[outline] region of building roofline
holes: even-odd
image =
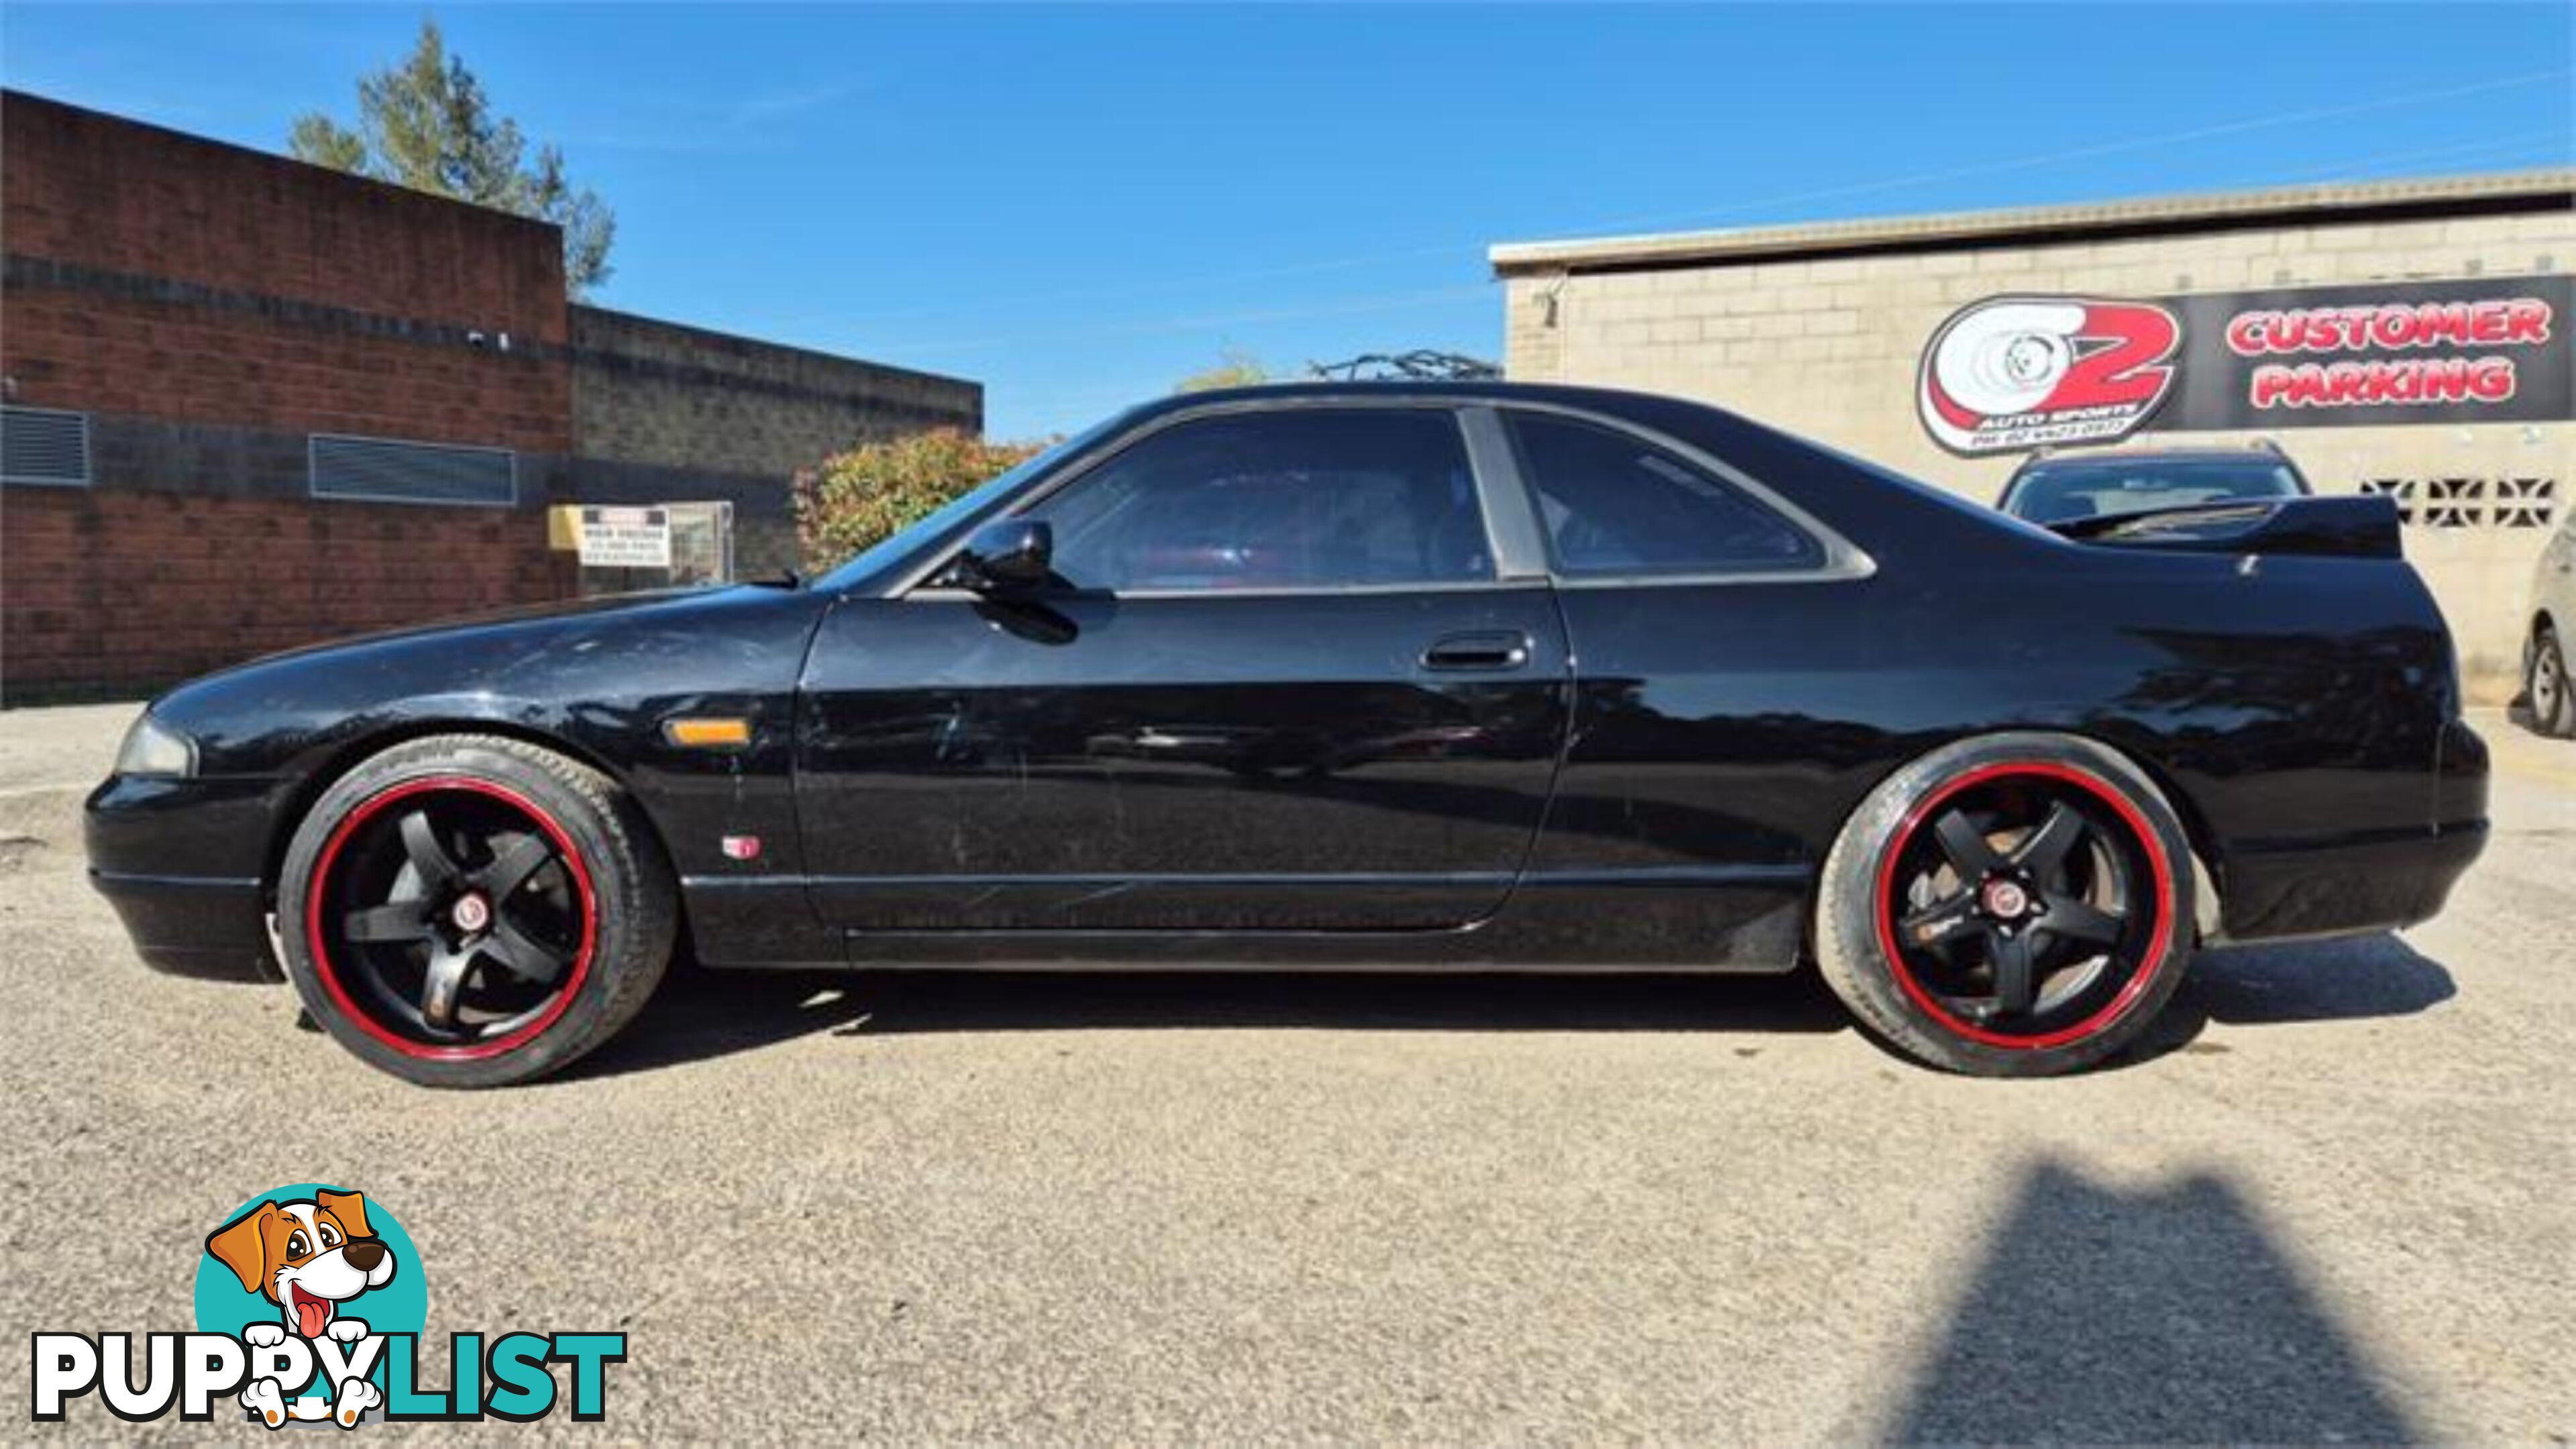
[[[0,111],[26,104],[53,109],[122,128],[150,132],[166,140],[255,159],[272,164],[318,172],[352,186],[377,189],[437,207],[458,208],[504,222],[561,233],[558,223],[314,163],[286,153],[215,138],[122,114],[89,107],[13,87],[0,88]]]
[[[2321,184],[2049,206],[1874,218],[1838,222],[1497,244],[1488,249],[1495,276],[1660,269],[1681,266],[1725,266],[1850,254],[1949,250],[2058,244],[2112,237],[2163,235],[2369,219],[2576,210],[2576,167],[2373,182]]]
[[[690,335],[717,344],[744,344],[765,352],[796,355],[843,367],[860,367],[896,377],[974,388],[980,393],[985,385],[981,380],[880,361],[793,343],[788,343],[628,310],[575,301],[569,302],[567,309]]]

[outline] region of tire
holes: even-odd
[[[2078,1071],[2117,1052],[2143,1034],[2179,985],[2194,945],[2196,875],[2191,845],[2175,813],[2151,780],[2119,755],[2087,740],[2054,734],[2008,733],[1960,741],[1914,760],[1877,786],[1854,811],[1827,857],[1816,906],[1815,951],[1823,976],[1864,1028],[1894,1049],[1928,1066],[1983,1077],[2037,1077]]]
[[[2556,738],[2576,738],[2576,681],[2571,681],[2564,652],[2557,634],[2547,623],[2536,626],[2526,655],[2524,688],[2533,728],[2541,735]]]
[[[293,835],[279,876],[278,929],[288,978],[310,1016],[342,1045],[369,1064],[423,1086],[469,1088],[526,1082],[560,1069],[612,1037],[640,1010],[666,972],[677,930],[676,879],[661,844],[626,791],[593,768],[514,738],[458,734],[410,740],[367,759],[324,791]]]

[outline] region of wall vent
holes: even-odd
[[[309,441],[310,494],[317,498],[438,505],[509,506],[516,504],[516,454],[510,450],[334,435],[314,434]]]
[[[2396,500],[2402,524],[2430,529],[2549,529],[2558,513],[2557,480],[2546,476],[2497,477],[2366,478],[2360,484],[2362,492],[2384,494]]]
[[[11,406],[0,408],[0,482],[54,486],[87,486],[92,482],[88,415],[80,412]]]

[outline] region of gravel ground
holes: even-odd
[[[149,974],[81,878],[74,789],[101,773],[129,711],[102,707],[0,715],[0,1012],[18,1044],[0,1068],[11,1124],[0,1150],[0,1331],[187,1328],[199,1242],[241,1199],[279,1183],[323,1179],[360,1187],[402,1216],[430,1281],[430,1330],[624,1328],[632,1361],[609,1369],[609,1423],[542,1422],[545,1435],[663,1439],[1408,1440],[2520,1440],[2576,1436],[2576,1207],[2568,1036],[2576,984],[2576,749],[2482,717],[2499,757],[2494,844],[2440,921],[2398,937],[2206,955],[2149,1052],[2078,1080],[2011,1084],[1948,1079],[1901,1065],[1855,1034],[1816,981],[922,976],[680,979],[625,1038],[563,1080],[500,1094],[430,1094],[373,1073],[296,1023],[287,993]],[[120,1431],[91,1400],[52,1437]]]

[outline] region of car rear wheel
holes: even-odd
[[[311,1016],[352,1052],[379,1068],[426,1086],[479,1087],[526,1081],[559,1069],[608,1039],[636,1013],[664,974],[676,931],[676,886],[666,856],[630,798],[606,776],[563,756],[512,738],[454,735],[408,741],[369,759],[324,791],[290,843],[280,879],[278,929],[290,980]]]
[[[2565,654],[2557,634],[2549,625],[2536,625],[2526,660],[2525,691],[2534,728],[2543,735],[2559,738],[2576,737],[2576,688],[2571,685]]]
[[[2116,1052],[2141,1035],[2178,985],[2192,949],[2195,879],[2188,838],[2155,784],[2116,753],[2081,738],[2009,733],[1959,742],[1916,760],[1879,785],[1856,810],[1827,858],[1817,907],[1816,952],[1824,976],[1865,1027],[1910,1057],[1939,1068],[1985,1076],[2046,1076],[2080,1069]]]

